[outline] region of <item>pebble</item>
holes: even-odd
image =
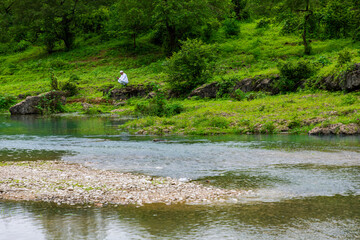
[[[199,183],[190,182],[190,179],[175,179],[168,177],[151,177],[143,175],[100,170],[95,169],[78,164],[72,164],[61,161],[28,161],[26,162],[9,162],[4,166],[0,166],[0,199],[6,200],[29,201],[36,201],[53,202],[57,204],[82,205],[91,205],[97,207],[101,207],[108,204],[117,205],[135,204],[141,207],[143,204],[162,203],[169,205],[178,203],[195,204],[223,203],[226,202],[237,203],[239,198],[245,194],[239,190],[229,190],[212,187],[204,186]]]

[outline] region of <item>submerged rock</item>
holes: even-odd
[[[48,109],[53,108],[59,105],[60,104],[65,104],[66,100],[66,95],[64,92],[60,91],[53,91],[35,96],[28,96],[26,99],[10,108],[10,113],[13,115],[18,115],[37,114],[41,114],[43,111],[43,109]]]

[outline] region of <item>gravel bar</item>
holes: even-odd
[[[4,200],[27,201],[36,201],[51,202],[59,204],[80,205],[86,204],[100,207],[106,205],[119,205],[134,204],[139,205],[155,203],[174,204],[178,203],[195,204],[226,203],[227,202],[235,203],[240,198],[243,192],[238,190],[227,190],[192,182],[185,182],[167,177],[154,177],[129,173],[122,173],[114,171],[93,169],[79,164],[68,163],[61,161],[27,161],[25,162],[0,162],[0,199]]]

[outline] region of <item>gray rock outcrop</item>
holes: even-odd
[[[354,123],[349,124],[345,125],[346,124],[337,123],[339,124],[330,124],[329,126],[325,127],[316,127],[310,131],[309,130],[309,135],[356,135],[360,134],[360,126]]]
[[[190,93],[189,97],[197,96],[203,98],[216,98],[219,87],[217,82],[212,82],[214,83],[206,84],[205,84],[197,88]]]
[[[240,89],[240,90],[244,92],[261,91],[268,92],[274,94],[276,94],[280,92],[274,86],[274,82],[279,79],[279,78],[278,74],[274,76],[270,77],[261,76],[257,76],[253,78],[247,78],[242,80],[238,82],[234,88],[234,90]]]
[[[110,98],[117,100],[126,100],[133,97],[147,97],[147,96],[152,90],[152,86],[139,84],[140,85],[134,85],[128,86],[124,88],[119,89],[115,89],[111,90],[110,95],[109,93]]]
[[[352,68],[348,71],[344,73],[337,77],[333,75],[323,78],[321,82],[320,81],[320,85],[327,90],[332,91],[339,91],[341,90],[350,92],[360,90],[360,63],[356,63],[358,64],[354,64]]]
[[[66,102],[66,95],[64,92],[58,91],[52,91],[47,93],[41,94],[37,96],[28,96],[26,99],[10,108],[10,114],[15,115],[40,114],[43,113],[43,109],[51,109],[59,105],[60,104],[65,104]]]

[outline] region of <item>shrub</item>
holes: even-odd
[[[343,50],[338,53],[338,57],[337,62],[339,66],[341,66],[349,62],[351,62],[352,57],[350,51],[347,49],[345,49]]]
[[[78,94],[78,88],[76,84],[71,82],[69,79],[68,81],[63,84],[61,88],[61,90],[67,93],[69,97],[70,96],[73,96],[77,94]]]
[[[300,61],[295,61],[281,62],[278,64],[278,68],[280,72],[281,76],[279,80],[275,84],[278,89],[283,92],[294,91],[299,87],[303,80],[304,80],[312,76],[314,72],[314,68],[312,64],[309,62],[305,60],[298,60]]]
[[[235,92],[234,96],[235,98],[236,99],[240,101],[246,99],[246,94],[240,89],[236,89]]]
[[[218,90],[216,95],[217,95],[218,98],[222,98],[229,97],[229,96],[233,91],[233,89],[237,80],[238,79],[234,79],[230,78],[232,79],[223,79],[217,83]]]
[[[22,40],[15,45],[13,50],[16,52],[20,52],[24,51],[28,48],[30,47],[31,43],[27,41],[23,40]]]
[[[196,87],[200,85],[204,84],[211,75],[211,71],[213,68],[213,64],[212,62],[214,58],[213,48],[210,46],[205,44],[200,40],[193,39],[185,41],[180,51],[174,54],[172,57],[168,59],[166,64],[167,66],[166,70],[168,74],[168,81],[170,86],[174,91],[179,93],[184,94],[188,93]]]
[[[5,96],[0,95],[0,109],[7,109],[12,105],[16,103],[16,98],[14,96],[8,95],[3,95]]]
[[[271,22],[271,20],[267,18],[261,18],[263,19],[259,19],[261,20],[257,23],[256,28],[265,28],[269,27],[269,26]]]
[[[58,81],[54,73],[53,72],[49,73],[51,74],[50,77],[50,84],[51,90],[59,90],[59,86]]]
[[[222,24],[223,24],[223,27],[226,37],[236,36],[239,35],[240,31],[240,29],[238,21],[234,18],[228,18],[224,20]]]
[[[350,105],[354,104],[357,100],[357,98],[355,96],[351,95],[347,94],[349,95],[344,96],[342,99],[342,105]]]
[[[183,107],[181,104],[177,103],[170,103],[165,99],[165,95],[163,91],[159,90],[159,86],[155,85],[154,84],[154,89],[156,94],[153,98],[148,101],[144,102],[140,102],[136,103],[135,108],[135,112],[137,112],[144,115],[156,116],[161,117],[166,116],[168,117],[179,114],[183,111]]]

